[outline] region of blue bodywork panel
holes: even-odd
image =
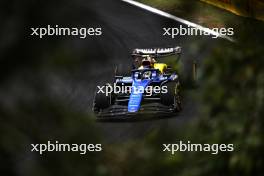
[[[175,74],[175,73],[169,76],[164,76],[163,74],[159,74],[157,69],[147,69],[145,70],[140,70],[142,71],[136,70],[137,71],[132,71],[132,76],[130,77],[122,77],[121,79],[117,79],[116,82],[117,83],[132,83],[132,89],[129,100],[128,105],[128,112],[136,112],[140,110],[141,103],[143,96],[145,88],[151,84],[151,83],[155,83],[159,82],[160,83],[164,83],[168,81],[172,81],[177,78],[177,74]],[[151,77],[148,79],[143,79],[139,77],[139,72],[143,73],[147,71],[151,71]]]
[[[142,98],[144,91],[144,89],[153,81],[150,79],[146,79],[144,80],[134,80],[132,86],[132,92],[131,92],[129,101],[128,106],[128,112],[137,112],[140,108]]]

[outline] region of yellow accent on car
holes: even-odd
[[[161,63],[154,63],[153,68],[156,69],[160,70],[161,73],[165,73],[164,72],[167,68],[167,64]],[[141,66],[137,69],[141,70],[144,69],[144,68],[145,67]]]
[[[160,70],[161,74],[162,73],[167,69],[167,64],[161,63],[154,63],[154,68]]]

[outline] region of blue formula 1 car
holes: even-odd
[[[179,76],[176,70],[164,63],[156,62],[162,58],[166,58],[174,56],[178,56],[175,64],[177,64],[181,51],[181,47],[176,47],[172,48],[162,48],[140,49],[135,49],[132,53],[133,60],[131,71],[130,73],[121,73],[122,68],[115,68],[115,79],[114,83],[101,86],[97,86],[93,104],[93,110],[96,114],[98,118],[111,117],[113,118],[121,116],[123,118],[138,114],[170,114],[181,111],[182,107],[180,92],[180,85]]]

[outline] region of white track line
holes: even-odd
[[[151,12],[165,17],[182,23],[188,25],[188,26],[196,28],[212,35],[226,39],[233,42],[235,41],[230,37],[221,35],[221,34],[210,29],[194,23],[183,19],[170,14],[155,8],[149,6],[139,2],[137,2],[133,0],[120,0],[122,1],[138,7],[146,10]]]

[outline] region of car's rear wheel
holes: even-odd
[[[182,109],[182,105],[180,93],[180,83],[178,82],[167,82],[169,83],[164,83],[166,84],[162,85],[167,87],[167,93],[161,93],[160,99],[161,97],[161,103],[167,106],[171,106],[173,107],[175,111],[181,111]]]

